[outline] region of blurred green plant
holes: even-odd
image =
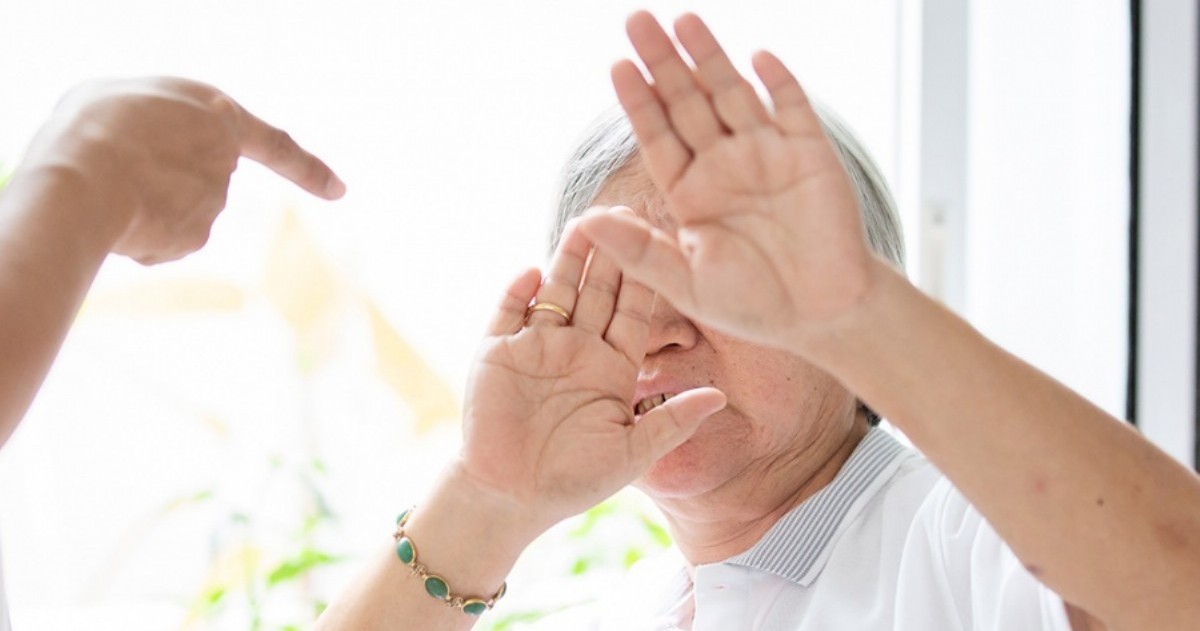
[[[278,488],[279,483],[297,484],[302,494],[298,514],[292,515],[296,526],[281,537],[276,537],[270,527],[262,523],[264,509],[247,511],[219,493],[204,491],[182,500],[185,504],[196,505],[217,502],[224,517],[213,531],[213,560],[208,577],[189,603],[184,628],[243,628],[252,631],[285,631],[308,628],[327,605],[312,587],[313,572],[343,561],[345,557],[324,544],[337,520],[320,488],[326,469],[321,460],[311,457],[289,461],[281,457],[270,457],[271,476],[264,482],[264,488]]]
[[[523,609],[503,614],[489,620],[486,615],[480,627],[486,631],[510,631],[566,609],[593,604],[598,600],[594,575],[614,577],[624,574],[641,559],[661,552],[672,544],[670,536],[657,515],[650,512],[644,502],[636,501],[632,490],[626,490],[590,509],[567,524],[564,537],[556,538],[552,535],[534,544],[528,555],[553,554],[556,562],[542,582],[567,585],[566,591],[582,595],[577,601],[560,603],[545,607]]]

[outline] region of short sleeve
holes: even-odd
[[[987,521],[949,481],[942,479],[934,488],[920,516],[928,535],[939,544],[936,548],[941,557],[948,587],[965,628],[974,631],[1003,631],[1019,629],[1023,631],[1072,631],[1062,599],[1030,573]]]

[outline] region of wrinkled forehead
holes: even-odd
[[[636,214],[662,230],[672,233],[676,230],[676,223],[667,206],[665,200],[641,165],[640,160],[636,159],[616,172],[600,187],[592,205],[608,206],[623,205],[630,207]]]

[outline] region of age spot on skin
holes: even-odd
[[[1105,502],[1104,498],[1101,497],[1096,499],[1096,504],[1099,508],[1105,506]]]
[[[1188,533],[1173,525],[1160,523],[1155,525],[1156,533],[1159,539],[1167,549],[1174,551],[1179,551],[1187,548],[1189,541]]]

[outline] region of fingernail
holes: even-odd
[[[325,186],[325,195],[331,199],[336,199],[342,197],[346,192],[346,186],[342,180],[335,174],[331,174]]]

